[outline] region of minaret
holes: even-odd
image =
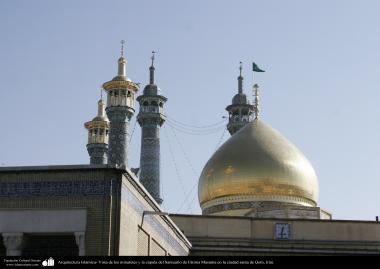
[[[104,110],[105,105],[102,98],[98,102],[98,115],[91,121],[85,123],[84,125],[88,132],[88,140],[87,149],[90,156],[90,164],[107,164],[108,139],[109,127],[109,121],[105,115]]]
[[[160,205],[162,201],[160,194],[160,136],[159,138],[160,129],[166,118],[163,111],[164,104],[167,100],[167,98],[161,95],[157,86],[154,81],[154,73],[155,69],[154,64],[154,50],[151,57],[152,61],[150,68],[150,75],[149,84],[144,89],[143,94],[136,98],[140,105],[140,110],[137,119],[142,129],[141,142],[140,169],[140,181]]]
[[[229,121],[227,125],[227,128],[231,135],[232,135],[239,130],[245,125],[253,120],[254,110],[254,106],[248,101],[247,97],[243,92],[243,85],[242,66],[242,62],[240,62],[239,70],[238,83],[238,93],[234,96],[232,100],[232,104],[226,107],[229,114]]]
[[[108,153],[108,163],[120,167],[127,167],[128,159],[128,144],[129,138],[128,129],[130,120],[134,113],[134,96],[138,89],[138,85],[130,80],[126,75],[126,61],[124,57],[124,41],[122,41],[121,56],[118,60],[118,75],[111,80],[103,84],[103,88],[107,93],[107,103],[106,112],[110,122],[109,146]]]

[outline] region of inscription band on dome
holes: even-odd
[[[233,199],[220,199],[212,201],[202,206],[202,213],[205,215],[226,211],[244,209],[251,209],[259,207],[258,205],[262,203],[278,203],[284,205],[288,204],[289,205],[298,205],[302,204],[306,207],[315,207],[316,203],[312,201],[303,198],[297,197],[291,197],[277,196],[267,197],[261,196],[257,196],[254,198],[250,197],[246,197],[244,200],[240,200],[236,197],[230,197]]]

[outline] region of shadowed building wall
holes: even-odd
[[[22,255],[43,252],[43,247],[41,242],[43,238],[47,239],[52,251],[61,255],[105,255],[138,255],[143,250],[150,255],[158,252],[151,249],[153,240],[165,250],[165,255],[187,255],[191,245],[168,216],[159,214],[161,210],[159,206],[129,170],[121,169],[105,165],[77,165],[72,166],[0,167],[0,234],[2,238],[2,248],[9,255]],[[138,240],[141,230],[145,231],[148,239],[147,244],[138,247]],[[152,212],[159,212],[155,215],[143,216],[145,211]],[[61,238],[63,242],[54,242],[53,238]],[[41,245],[41,250],[33,250],[37,245]]]

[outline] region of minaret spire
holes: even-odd
[[[155,51],[152,51],[151,62],[152,60],[151,65],[149,69],[150,71],[150,78],[149,83],[153,85],[154,83],[154,73],[155,69],[154,65],[155,55]]]
[[[121,57],[124,57],[124,48],[125,40],[121,40]]]
[[[103,102],[103,98],[101,94],[101,98],[98,102],[98,117],[105,117],[105,103]]]
[[[242,63],[240,60],[239,70],[238,85],[238,93],[241,94],[243,93],[243,83],[242,68]]]
[[[152,60],[151,67],[154,67],[155,53],[157,52],[153,51],[152,50],[151,62]]]
[[[124,48],[125,40],[121,40],[121,55],[118,61],[118,76],[126,77],[126,61],[124,57]]]

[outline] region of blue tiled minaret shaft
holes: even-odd
[[[153,197],[160,205],[163,201],[160,194],[160,128],[165,121],[166,118],[163,111],[163,107],[168,98],[160,95],[159,90],[154,81],[154,73],[155,69],[154,64],[154,54],[153,52],[152,60],[152,64],[149,69],[150,71],[150,77],[149,84],[144,89],[143,95],[140,95],[137,99],[140,106],[140,110],[137,119],[142,129],[141,142],[140,169],[140,181]]]
[[[109,140],[108,159],[108,164],[115,165],[119,167],[127,167],[128,163],[128,150],[129,134],[128,132],[130,120],[134,113],[134,95],[138,90],[138,86],[126,76],[126,61],[123,55],[123,49],[122,54],[118,61],[118,75],[110,81],[103,84],[103,88],[107,91],[107,103],[106,112],[110,122]]]
[[[227,126],[227,128],[231,135],[235,133],[243,127],[249,122],[253,121],[254,117],[254,107],[249,101],[246,96],[243,92],[243,86],[242,65],[240,61],[240,68],[239,66],[240,73],[238,77],[238,93],[234,96],[232,100],[232,104],[226,107],[229,114],[229,120]]]

